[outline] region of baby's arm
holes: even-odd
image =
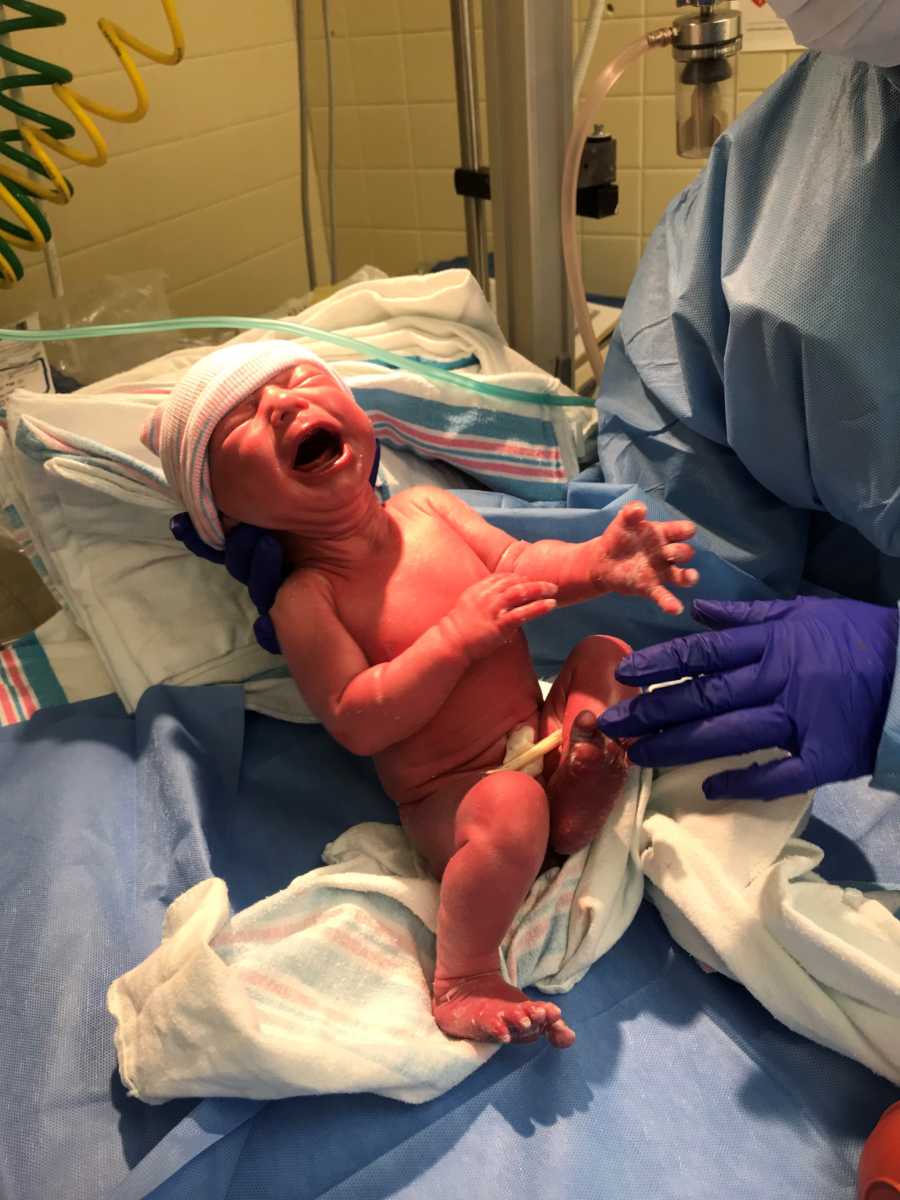
[[[337,741],[357,755],[375,755],[424,729],[438,712],[471,664],[496,650],[523,623],[552,609],[555,588],[546,582],[524,580],[515,575],[489,576],[466,590],[452,610],[392,660],[372,665],[336,615],[327,584],[314,574],[300,572],[288,580],[280,590],[272,614],[280,645],[299,689],[314,712]]]
[[[692,521],[647,522],[645,506],[638,501],[625,505],[602,535],[587,542],[573,543],[547,539],[536,542],[518,541],[489,524],[465,502],[447,492],[428,490],[425,498],[435,514],[451,524],[493,572],[513,572],[526,578],[546,580],[557,584],[557,604],[565,605],[577,603],[608,592],[648,597],[667,613],[681,613],[683,605],[665,586],[690,587],[698,580],[697,571],[679,567],[693,556],[693,549],[685,542],[697,531]]]

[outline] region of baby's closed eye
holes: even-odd
[[[222,424],[227,426],[230,431],[253,417],[258,410],[261,393],[258,392],[240,403],[224,418]]]

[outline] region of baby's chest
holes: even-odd
[[[484,564],[465,541],[454,532],[427,524],[409,532],[396,555],[375,564],[367,577],[358,579],[341,601],[343,621],[371,662],[393,659],[452,610],[464,590],[488,573]]]

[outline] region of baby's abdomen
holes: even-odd
[[[444,778],[459,772],[492,768],[502,763],[508,733],[516,726],[538,718],[541,702],[541,694],[524,636],[518,633],[508,645],[470,668],[434,719],[418,733],[377,756],[375,761],[381,781],[389,795],[399,804],[415,801],[431,793]]]

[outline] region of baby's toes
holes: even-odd
[[[568,1048],[574,1044],[576,1040],[575,1032],[560,1019],[550,1025],[546,1032],[547,1038],[555,1048]]]
[[[493,1040],[508,1045],[512,1040],[512,1034],[508,1026],[507,1014],[502,1010],[481,1023],[481,1027],[488,1040]],[[484,1040],[483,1037],[477,1040]]]
[[[550,1027],[561,1018],[561,1010],[557,1005],[549,1003],[541,1002],[540,1005],[533,1005],[530,1007],[535,1008],[539,1007],[543,1012],[543,1016],[542,1025]]]
[[[528,1012],[528,1005],[524,1004],[504,1014],[504,1018],[509,1032],[518,1038],[535,1033],[535,1024]]]

